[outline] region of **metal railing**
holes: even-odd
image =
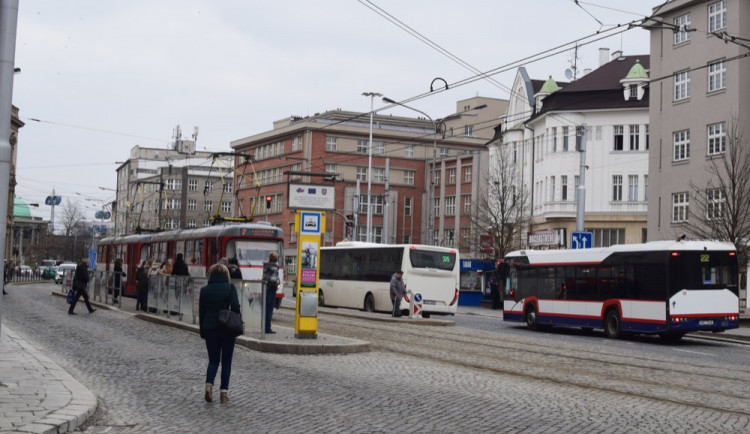
[[[200,289],[207,285],[207,279],[187,276],[155,275],[149,277],[149,285],[147,299],[147,309],[148,313],[183,322],[198,324]],[[265,338],[265,302],[266,286],[262,281],[239,280],[231,280],[238,292],[242,316],[245,327],[245,334],[258,335]],[[122,289],[127,281],[122,276],[119,280],[120,286],[115,286],[115,272],[107,271],[91,271],[87,289],[91,299],[109,305],[122,307],[123,295]],[[61,291],[66,294],[72,285],[73,270],[65,270]],[[114,293],[119,293],[118,302],[114,303]]]

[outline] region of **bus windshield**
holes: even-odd
[[[738,268],[736,255],[730,256],[729,252],[723,251],[717,252],[680,252],[671,256],[670,268],[672,281],[670,286],[672,295],[684,289],[715,290],[728,289],[735,294],[738,294],[737,280],[738,276]]]
[[[455,251],[447,252],[434,251],[421,249],[411,249],[409,252],[411,264],[413,268],[433,268],[450,271],[454,269],[456,261],[456,255]]]

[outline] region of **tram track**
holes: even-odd
[[[529,379],[626,395],[750,416],[750,370],[740,368],[728,372],[725,365],[701,363],[687,363],[666,357],[642,357],[620,350],[608,352],[584,349],[573,345],[550,346],[539,342],[485,332],[466,330],[452,330],[445,327],[409,327],[402,323],[373,322],[327,314],[325,321],[321,322],[321,332],[368,340],[374,349],[437,361],[463,367],[483,370],[502,375],[521,376]]]

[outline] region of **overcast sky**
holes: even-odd
[[[194,127],[199,127],[197,150],[228,151],[230,141],[272,130],[272,122],[293,115],[305,116],[332,109],[369,111],[370,101],[362,92],[377,91],[399,102],[426,93],[434,77],[442,77],[452,85],[476,75],[392,23],[374,10],[398,20],[479,71],[493,71],[554,47],[648,15],[661,0],[631,0],[627,2],[554,0],[407,0],[276,0],[272,1],[184,0],[76,1],[36,0],[20,2],[15,64],[23,71],[14,77],[13,102],[26,126],[20,131],[16,195],[31,203],[41,203],[39,210],[49,219],[49,207],[42,204],[54,187],[56,194],[82,203],[90,220],[102,201],[113,200],[118,162],[126,161],[133,145],[168,148],[176,124],[181,126],[184,138],[190,138]],[[416,100],[410,104],[435,118],[454,113],[456,101],[478,95],[507,99],[516,67],[492,77],[497,83],[483,79],[452,87],[449,91]],[[649,54],[648,31],[637,28],[579,48],[579,70],[598,67],[598,48],[622,49],[625,54]],[[573,58],[571,51],[524,65],[532,78],[566,81],[565,72]],[[414,116],[414,112],[392,109],[386,113]],[[376,99],[376,109],[385,105]]]

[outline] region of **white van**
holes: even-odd
[[[72,276],[75,271],[77,264],[73,263],[64,263],[59,265],[55,276],[55,283],[62,284],[66,270],[69,270],[72,280]]]

